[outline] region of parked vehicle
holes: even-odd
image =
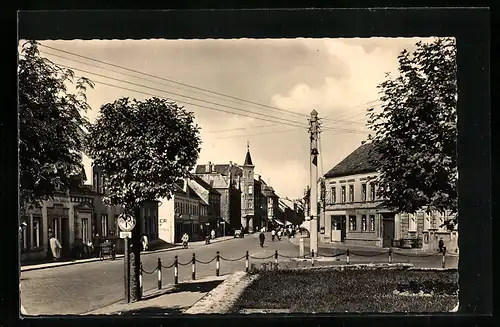
[[[243,230],[235,230],[234,237],[235,238],[243,238],[244,236],[243,232],[241,231]]]

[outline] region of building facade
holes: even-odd
[[[207,206],[205,215],[200,215],[200,222],[203,236],[207,236],[210,235],[211,229],[216,230],[217,235],[222,235],[222,231],[226,232],[221,223],[222,220],[221,215],[221,193],[212,187],[200,177],[195,175],[193,178],[188,180],[188,184],[201,199],[200,205]]]
[[[239,229],[241,225],[241,194],[240,183],[242,172],[239,167],[231,162],[228,164],[219,164],[215,165],[210,162],[206,165],[197,165],[194,176],[201,178],[204,181],[220,194],[220,216],[223,222],[224,222],[223,231],[227,233],[231,230]]]
[[[426,213],[425,207],[413,214],[395,212],[384,207],[382,199],[378,198],[376,181],[379,175],[372,164],[375,155],[372,143],[366,143],[358,148],[328,172],[325,176],[326,191],[325,216],[325,232],[319,240],[325,242],[341,242],[349,244],[369,245],[381,247],[401,246],[406,247],[413,246],[423,249],[436,249],[438,240],[442,238],[450,251],[458,251],[458,234],[457,230],[449,232],[445,227],[440,227],[450,214],[441,214],[437,212]]]
[[[267,216],[266,227],[268,229],[272,228],[276,223],[274,222],[277,218],[278,220],[279,210],[278,199],[279,199],[274,190],[271,186],[266,186],[262,191],[263,194],[265,199],[265,205],[267,209],[266,216]]]
[[[119,233],[116,223],[116,217],[122,212],[121,208],[106,206],[102,201],[101,197],[104,191],[102,184],[102,178],[99,173],[94,174],[94,185],[85,184],[86,176],[82,166],[81,174],[73,176],[73,181],[68,190],[57,192],[53,198],[42,202],[41,206],[27,209],[21,219],[21,223],[23,227],[20,231],[21,262],[45,260],[49,255],[49,234],[52,232],[62,245],[62,258],[74,256],[75,245],[80,241],[84,243],[91,242],[95,243],[113,237]]]

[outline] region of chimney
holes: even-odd
[[[229,161],[229,165],[232,166],[233,164],[233,162],[231,161]]]

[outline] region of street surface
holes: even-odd
[[[29,315],[64,314],[79,314],[88,312],[123,300],[124,294],[124,271],[123,258],[115,261],[109,260],[21,272],[21,303]],[[273,255],[276,249],[281,254],[289,256],[298,256],[298,248],[283,237],[281,242],[270,242],[271,238],[267,232],[265,248],[259,246],[258,234],[247,235],[242,239],[233,239],[208,245],[199,245],[185,249],[181,249],[149,254],[141,254],[143,269],[150,272],[156,268],[158,258],[161,258],[163,266],[170,266],[174,261],[175,254],[179,256],[179,262],[183,264],[190,262],[194,251],[198,260],[205,261],[211,261],[219,250],[222,258],[231,260],[243,257],[248,249],[250,256],[262,258]],[[221,259],[220,266],[220,275],[245,270],[245,259],[233,262]],[[216,270],[215,260],[209,264],[196,263],[196,278],[215,276]],[[143,274],[143,285],[144,292],[157,288],[157,273],[149,275]],[[191,264],[184,266],[179,266],[179,282],[191,279]],[[163,285],[173,284],[174,278],[174,268],[164,269],[162,270],[163,278]],[[250,263],[274,261],[274,258],[265,260],[250,259]]]
[[[64,314],[82,314],[123,300],[124,292],[123,280],[124,273],[123,258],[115,261],[101,261],[21,272],[21,288],[22,304],[29,315]],[[208,262],[215,257],[216,251],[220,251],[220,275],[245,270],[245,253],[248,249],[250,257],[262,258],[271,256],[271,258],[259,260],[250,258],[250,263],[274,262],[274,253],[278,249],[280,267],[289,268],[311,266],[310,261],[302,262],[296,261],[292,262],[286,257],[298,257],[299,253],[298,246],[292,243],[284,236],[281,241],[271,242],[270,233],[266,233],[266,240],[264,248],[259,246],[258,234],[247,235],[242,239],[233,239],[208,245],[196,245],[186,249],[178,249],[162,252],[141,254],[144,271],[152,272],[156,268],[158,258],[161,258],[163,266],[170,266],[174,261],[175,254],[179,256],[179,263],[188,265],[179,266],[179,282],[191,280],[191,254],[195,253],[198,260]],[[417,267],[440,268],[442,257],[438,255],[408,253],[404,255],[394,255],[393,262],[411,262]],[[388,249],[356,249],[351,252],[350,263],[388,263],[388,255],[376,255]],[[196,263],[196,279],[216,275],[216,264],[215,260],[208,264]],[[144,292],[155,289],[157,285],[157,273],[143,275]],[[167,269],[162,268],[163,285],[174,284],[174,268]],[[320,247],[320,255],[330,255],[345,251],[344,249],[326,248]],[[315,262],[315,266],[345,264],[345,256],[341,256],[339,261]],[[446,267],[458,267],[458,256],[446,257]],[[306,253],[308,253],[308,239],[306,239]],[[292,241],[297,244],[299,236]],[[243,259],[236,261],[226,261],[239,259]]]

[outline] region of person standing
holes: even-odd
[[[146,251],[148,248],[148,239],[146,234],[143,234],[142,239],[141,237],[141,242],[143,247],[143,251]]]
[[[276,233],[275,229],[272,229],[271,233],[272,241],[273,243],[275,240]]]
[[[211,238],[212,240],[215,239],[216,233],[214,229],[212,229],[211,232]]]
[[[277,233],[278,242],[279,240],[280,242],[281,238],[282,232],[280,228]]]
[[[260,245],[262,247],[264,246],[265,236],[264,232],[261,231],[259,235]]]
[[[60,259],[62,247],[59,241],[55,236],[54,234],[50,234],[49,237],[50,237],[49,242],[52,255],[54,259],[54,261],[58,261]]]

